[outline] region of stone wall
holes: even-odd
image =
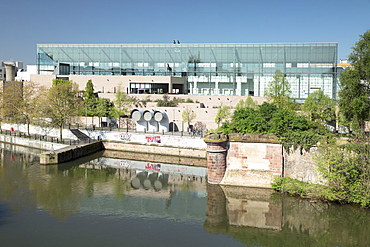
[[[271,188],[271,183],[275,176],[281,176],[283,171],[283,165],[282,146],[278,141],[276,137],[271,135],[243,134],[228,134],[229,143],[226,160],[227,166],[224,176],[220,184],[252,187]]]
[[[283,176],[288,177],[302,181],[315,184],[325,184],[325,180],[318,170],[318,166],[315,160],[315,157],[318,153],[316,147],[309,149],[309,152],[302,150],[302,153],[299,149],[293,150],[294,149],[289,150],[289,154],[285,149],[283,154],[284,158],[284,172]]]
[[[249,187],[270,188],[274,178],[283,176],[297,179],[301,181],[320,184],[324,182],[322,177],[318,171],[316,162],[313,158],[317,151],[315,148],[308,152],[304,152],[301,154],[300,150],[294,151],[286,152],[275,136],[271,135],[245,134],[247,135],[237,134],[224,135],[228,142],[228,148],[226,154],[225,161],[222,161],[222,147],[217,155],[217,148],[213,148],[221,143],[206,136],[205,141],[208,146],[207,150],[208,154],[208,178],[222,174],[219,170],[225,169],[224,175],[220,182],[212,181],[223,185],[245,186]],[[223,162],[226,162],[226,168],[224,168]],[[213,171],[219,172],[215,175]],[[217,159],[212,157],[217,156]]]

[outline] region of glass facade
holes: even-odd
[[[132,75],[149,76],[163,76],[186,77],[187,83],[187,90],[189,94],[238,95],[264,96],[264,89],[273,78],[274,72],[279,69],[285,74],[291,85],[292,97],[303,100],[311,93],[320,88],[329,96],[335,99],[337,92],[337,75],[336,71],[338,43],[277,43],[275,44],[37,44],[37,65],[39,74],[78,75],[113,75],[128,76]]]

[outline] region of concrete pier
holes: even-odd
[[[40,164],[46,165],[49,164],[57,164],[70,161],[84,156],[92,154],[101,150],[103,150],[103,145],[101,141],[95,141],[95,142],[78,145],[74,145],[63,148],[53,151],[49,151],[45,152],[40,155]]]

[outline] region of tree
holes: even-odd
[[[73,116],[77,115],[81,110],[82,104],[82,100],[78,96],[78,85],[70,81],[61,81],[58,79],[53,81],[53,86],[49,90],[47,94],[46,103],[46,107],[44,110],[45,116],[51,118],[51,124],[60,128],[60,138],[62,141],[62,133],[63,125]]]
[[[85,91],[83,95],[83,97],[86,109],[86,115],[89,116],[96,116],[96,110],[99,99],[98,95],[95,93],[94,92],[94,86],[91,80],[88,80],[86,84]]]
[[[122,122],[126,125],[127,131],[128,131],[131,121],[127,118],[130,113],[131,108],[134,106],[138,107],[146,104],[150,99],[148,96],[143,102],[139,101],[136,97],[129,96],[129,95],[121,91],[120,87],[119,86],[115,101],[114,102],[115,107],[112,114],[115,117],[119,119],[119,126],[122,126],[121,122],[122,118],[126,118],[126,120]]]
[[[276,70],[275,73],[273,81],[269,82],[269,83],[266,89],[265,96],[270,97],[273,103],[282,108],[285,108],[290,109],[294,108],[294,104],[291,101],[290,96],[291,92],[290,88],[290,84],[286,78],[285,74],[280,71],[281,70]]]
[[[235,108],[238,109],[248,107],[253,108],[257,108],[258,106],[258,102],[253,100],[251,96],[249,96],[244,100],[240,100],[237,104]]]
[[[321,90],[318,90],[313,93],[309,95],[302,106],[302,110],[308,112],[310,115],[310,119],[314,121],[316,120],[322,123],[325,121],[330,121],[328,122],[335,120],[335,106],[334,101]]]
[[[231,107],[229,106],[221,106],[218,110],[215,119],[215,124],[216,122],[219,128],[220,124],[224,121],[227,121],[231,116]]]
[[[17,122],[17,118],[18,112],[16,108],[16,107],[22,99],[23,84],[22,82],[14,81],[10,81],[8,82],[4,82],[3,85],[3,110],[3,115],[5,119],[9,122]]]
[[[182,113],[182,118],[183,122],[187,123],[188,128],[189,127],[191,123],[196,117],[196,113],[192,111],[189,107],[186,107],[184,111]]]
[[[34,122],[40,115],[40,109],[42,106],[42,100],[46,93],[46,89],[38,84],[33,82],[24,82],[22,89],[22,95],[14,102],[13,106],[15,110],[15,121],[20,122],[26,123],[27,127],[27,132],[30,136],[30,132],[29,130],[30,124]]]
[[[342,88],[339,94],[339,110],[341,114],[354,130],[364,130],[365,124],[365,120],[368,120],[370,116],[370,46],[370,30],[369,30],[362,35],[360,35],[360,40],[359,40],[352,49],[353,50],[348,58],[349,62],[353,64],[340,73],[340,84]]]
[[[130,96],[127,94],[123,92],[118,89],[118,91],[116,95],[116,98],[114,102],[116,109],[116,117],[121,118],[119,117],[124,117],[128,115],[132,106],[141,106],[141,102],[135,97]]]
[[[114,105],[109,99],[105,98],[98,98],[95,111],[96,115],[97,116],[99,117],[99,121],[101,122],[101,118],[104,117],[113,117],[115,116]]]

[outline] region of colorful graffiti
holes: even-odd
[[[156,171],[161,171],[161,164],[159,164],[147,163],[145,167],[145,169]]]
[[[149,143],[161,143],[161,136],[146,136],[145,138],[148,144]]]

